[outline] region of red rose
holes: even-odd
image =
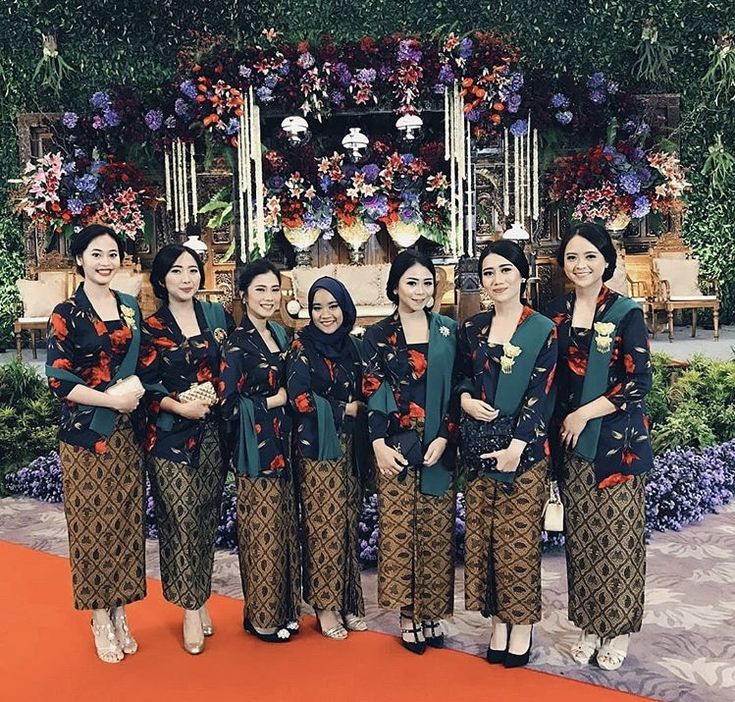
[[[414,378],[419,379],[423,376],[426,371],[427,365],[427,359],[422,353],[413,349],[408,349],[409,362],[413,371]]]
[[[59,314],[54,312],[51,316],[51,324],[55,336],[62,342],[65,340],[68,334],[68,330],[65,318]]]

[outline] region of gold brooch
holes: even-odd
[[[610,323],[598,322],[594,324],[594,330],[596,334],[595,341],[598,352],[602,353],[606,353],[610,350],[612,342],[612,335],[615,330],[615,323]]]
[[[226,330],[222,328],[216,328],[213,333],[215,339],[218,344],[222,344],[226,340],[227,336]]]
[[[503,355],[500,360],[501,366],[501,371],[506,374],[511,374],[515,362],[515,358],[521,354],[522,350],[519,346],[516,346],[509,342],[508,342],[503,345]]]
[[[135,318],[135,311],[130,307],[126,305],[121,305],[121,310],[124,321],[127,326],[131,329],[136,329]]]

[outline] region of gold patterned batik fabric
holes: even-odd
[[[454,557],[455,553],[454,530],[456,504],[454,487],[450,487],[442,496],[423,495],[419,490],[419,475],[410,468],[404,481],[400,482],[396,476],[379,475],[378,484],[379,515],[378,600],[380,606],[387,608],[413,607],[414,619],[438,619],[451,615],[453,610],[454,588]]]
[[[108,439],[106,453],[97,454],[87,449],[61,442],[60,449],[65,512],[68,528],[69,552],[75,608],[80,609],[103,609],[126,604],[142,599],[146,595],[145,564],[144,506],[145,491],[143,453],[134,436],[128,420],[123,418]]]
[[[487,477],[478,477],[469,481],[465,493],[466,509],[465,562],[465,602],[467,610],[482,612],[484,616],[496,616],[503,622],[520,625],[532,624],[541,620],[541,545],[542,513],[548,492],[546,479],[549,459],[543,459],[515,479],[511,495],[507,493],[504,484]]]
[[[358,528],[361,494],[358,477],[353,474],[351,457],[352,453],[352,439],[342,436],[342,457],[332,460],[303,459],[300,473],[300,489],[303,523],[303,588],[305,601],[318,610],[333,610],[364,615],[364,604],[360,576],[358,541]]]
[[[565,510],[566,553],[569,597],[569,619],[584,631],[603,637],[611,637],[640,631],[643,616],[645,580],[645,477],[640,475],[627,482],[603,489],[597,489],[593,464],[568,453],[565,464],[565,476],[561,492]]]
[[[153,457],[150,464],[151,485],[154,497],[156,519],[159,537],[161,576],[164,597],[169,601],[189,610],[199,609],[210,596],[216,532],[220,516],[221,502],[225,479],[225,471],[216,423],[210,421],[205,425],[200,452],[200,462],[198,467]]]
[[[294,485],[292,479],[276,478],[252,478],[240,475],[237,480],[237,528],[241,577],[247,615],[254,626],[260,628],[273,628],[298,618],[300,606],[300,559],[295,504]]]

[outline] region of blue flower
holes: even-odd
[[[446,63],[441,66],[438,76],[439,82],[449,85],[453,83],[456,77],[454,72],[449,64]]]
[[[459,48],[459,55],[461,59],[465,60],[469,59],[472,55],[473,43],[470,37],[465,37],[460,41]]]
[[[528,124],[527,120],[520,119],[513,122],[510,128],[510,132],[517,137],[526,136],[528,129]]]
[[[376,77],[376,73],[375,69],[371,68],[363,68],[358,71],[356,75],[356,79],[358,82],[370,85],[375,81]]]
[[[625,192],[629,194],[636,194],[640,192],[640,180],[637,174],[630,172],[621,174],[618,180],[620,185]]]
[[[507,103],[507,108],[510,113],[516,113],[520,107],[522,98],[518,93],[513,93],[509,95]]]
[[[185,118],[189,116],[189,107],[187,103],[184,99],[180,97],[176,99],[174,106],[174,110],[177,115]]]
[[[225,132],[226,136],[232,136],[239,133],[240,126],[238,118],[232,117],[229,121],[226,127]]]
[[[268,87],[262,86],[256,90],[256,94],[261,103],[269,103],[273,101],[272,91]]]
[[[277,71],[279,75],[283,76],[287,76],[290,72],[290,62],[287,60],[283,60],[283,62],[278,66]]]
[[[118,113],[110,107],[104,109],[103,114],[103,119],[106,126],[111,128],[119,126],[121,121]]]
[[[307,70],[314,66],[315,62],[314,56],[308,51],[300,54],[297,60],[297,64],[301,69]]]
[[[524,85],[524,77],[522,73],[518,72],[513,72],[509,77],[509,87],[510,91],[515,93],[520,92]]]
[[[163,113],[159,110],[150,110],[145,114],[144,119],[145,123],[150,130],[155,132],[161,128],[163,121]]]
[[[264,85],[271,89],[275,88],[278,83],[278,78],[274,73],[269,73],[264,80]]]
[[[365,164],[361,169],[361,171],[365,177],[366,182],[371,184],[375,182],[379,175],[380,171],[379,167],[375,164]]]
[[[345,94],[340,90],[333,90],[330,95],[330,100],[335,106],[340,107],[344,105],[346,98]]]
[[[607,95],[605,91],[601,89],[594,89],[589,92],[589,99],[595,104],[601,104],[605,102]]]
[[[280,191],[283,187],[285,183],[285,179],[279,175],[275,175],[269,179],[268,184],[269,188],[274,189],[272,190]]]
[[[399,43],[398,56],[398,60],[402,62],[419,63],[422,57],[422,52],[414,46],[412,40],[404,39]]]
[[[251,78],[252,72],[251,68],[244,65],[240,65],[238,71],[240,76],[247,80]]]
[[[587,86],[591,89],[604,89],[605,83],[606,83],[604,73],[602,72],[596,72],[588,77]]]
[[[97,91],[91,96],[90,101],[91,104],[95,109],[102,110],[110,106],[110,99],[108,94],[102,91]]]
[[[555,113],[555,118],[560,124],[565,125],[569,125],[573,118],[573,113],[567,110],[565,111],[559,111]]]
[[[362,203],[368,216],[374,219],[386,216],[388,212],[388,203],[386,195],[379,194],[362,199]]]
[[[73,112],[66,112],[63,114],[62,121],[63,125],[68,129],[74,129],[76,126],[79,118],[77,114]]]
[[[84,203],[80,199],[76,198],[70,198],[67,203],[67,207],[72,215],[80,215],[83,209]]]
[[[556,93],[551,96],[550,100],[550,104],[553,108],[558,109],[564,109],[570,106],[569,100],[567,96],[562,93]]]
[[[191,100],[196,99],[197,95],[197,89],[196,85],[193,80],[187,79],[180,83],[179,89],[181,93]]]
[[[647,196],[641,195],[635,199],[634,208],[631,214],[632,218],[640,218],[644,217],[649,213],[651,209],[651,205],[649,200]]]
[[[479,121],[480,117],[480,113],[476,108],[472,108],[467,114],[466,112],[466,119],[471,122],[475,122]]]
[[[87,174],[75,178],[75,186],[78,191],[82,193],[93,193],[97,187],[97,177],[91,174]]]

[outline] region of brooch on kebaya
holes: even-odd
[[[515,358],[520,355],[522,351],[521,347],[515,345],[509,342],[508,342],[503,345],[503,355],[500,360],[501,370],[504,374],[511,374],[515,362]]]
[[[595,340],[597,351],[601,353],[606,353],[610,350],[612,342],[612,335],[615,330],[615,324],[613,323],[598,322],[594,324],[594,330],[596,334]]]
[[[227,336],[226,330],[222,328],[215,328],[213,335],[215,340],[218,344],[222,344],[226,340]]]
[[[136,329],[135,318],[135,311],[130,307],[126,305],[121,305],[121,311],[125,324],[131,329]]]
[[[448,337],[450,333],[449,328],[443,325],[439,327],[439,333],[445,337]]]

